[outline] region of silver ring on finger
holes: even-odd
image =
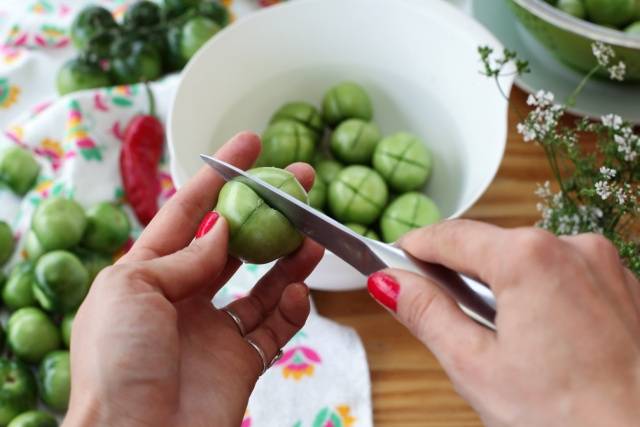
[[[280,349],[274,358],[269,362],[267,361],[267,357],[262,349],[255,341],[250,338],[245,338],[246,342],[256,351],[262,363],[262,370],[260,376],[262,375],[281,358],[283,351]]]
[[[227,308],[223,308],[222,311],[226,313],[233,321],[236,325],[240,335],[244,337],[246,333],[243,323],[239,316],[237,316],[234,312]]]

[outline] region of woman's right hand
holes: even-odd
[[[454,301],[438,287],[421,276],[399,270],[387,270],[370,276],[368,286],[373,296],[397,316],[436,356],[460,393],[473,406],[487,426],[636,426],[640,415],[640,282],[623,266],[614,246],[602,236],[592,235],[558,238],[540,229],[507,230],[473,221],[457,220],[414,231],[403,238],[400,243],[407,252],[422,260],[444,265],[489,284],[497,299],[496,333],[485,329],[464,315]]]

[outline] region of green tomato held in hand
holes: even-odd
[[[80,241],[86,228],[87,221],[84,210],[78,203],[72,200],[59,197],[51,197],[41,202],[35,212],[32,219],[32,229],[43,248],[47,251],[70,248],[77,245]]]
[[[189,60],[205,43],[221,29],[220,25],[210,19],[199,16],[187,21],[182,30],[180,49],[182,55],[185,60]]]
[[[132,29],[137,29],[155,26],[161,22],[161,8],[154,2],[147,0],[140,0],[130,6],[125,13],[123,21],[124,25]]]
[[[234,180],[226,183],[221,190],[215,210],[225,218],[229,225],[229,253],[246,262],[260,264],[267,263],[291,253],[297,249],[302,242],[303,237],[283,215],[270,207],[250,188],[244,184]],[[302,186],[290,172],[280,169],[268,167],[250,169],[249,174],[265,181],[307,204],[307,194]]]
[[[35,408],[37,396],[37,386],[33,375],[28,367],[17,361],[11,361],[4,358],[0,358],[0,426],[6,426],[16,417],[20,414],[31,409]]]
[[[40,171],[40,166],[29,151],[21,147],[15,146],[7,148],[0,152],[0,181],[4,181],[14,193],[21,196],[25,194],[32,188],[35,183]]]
[[[16,356],[22,360],[31,363],[39,363],[46,354],[59,348],[60,344],[60,334],[59,330],[49,317],[41,310],[35,307],[27,307],[18,310],[10,316],[7,325],[7,340],[9,347]]]
[[[13,233],[9,225],[5,221],[0,221],[0,266],[4,265],[12,255],[15,247],[15,243]]]
[[[87,225],[82,240],[82,245],[87,248],[104,253],[111,254],[121,248],[128,239],[131,228],[128,218],[124,210],[112,203],[106,202],[102,202],[88,209],[86,213],[87,217]]]
[[[8,427],[58,427],[58,423],[56,419],[51,415],[45,412],[36,410],[32,410],[21,414],[12,420],[8,425]]]
[[[432,163],[431,155],[424,144],[416,137],[408,133],[401,132],[385,138],[379,142],[374,153],[372,162],[375,170],[380,173],[392,189],[398,192],[405,192],[419,189],[425,184],[431,173]]]
[[[142,40],[134,40],[126,38],[122,38],[115,43],[112,47],[112,55],[111,70],[118,84],[132,84],[140,82],[155,80],[162,75],[162,59],[160,54],[152,44]]]
[[[42,307],[49,311],[64,313],[77,309],[84,299],[89,289],[89,274],[79,259],[73,254],[66,251],[58,250],[46,254],[39,259],[35,268],[36,281],[33,291],[36,298]]]
[[[38,373],[38,382],[40,391],[40,395],[45,404],[52,409],[61,412],[66,411],[69,402],[70,388],[70,364],[69,351],[55,351],[47,355],[41,362]]]
[[[585,7],[590,20],[601,25],[617,27],[623,26],[633,20],[636,12],[636,0],[584,0]]]
[[[109,74],[98,65],[80,58],[76,58],[67,62],[59,69],[56,82],[58,93],[62,95],[76,91],[101,87],[110,86],[112,82]]]
[[[312,105],[306,102],[290,102],[280,107],[272,117],[269,123],[273,123],[284,120],[295,121],[309,129],[313,130],[316,134],[321,135],[324,131],[324,125],[322,117],[319,111]]]
[[[262,137],[262,149],[261,154],[256,163],[259,166],[266,166],[279,168],[283,168],[295,162],[310,162],[314,155],[317,139],[317,135],[311,130],[297,122],[290,120],[281,120],[272,124],[267,128]]]
[[[323,99],[322,106],[323,117],[328,125],[333,127],[347,119],[354,118],[370,121],[373,115],[373,109],[369,96],[361,86],[352,82],[343,82],[332,88],[326,93]]]
[[[334,156],[338,159],[347,164],[370,164],[376,146],[381,139],[381,135],[378,128],[375,124],[358,119],[350,119],[341,123],[334,131],[331,138],[331,149]]]
[[[354,222],[364,225],[369,225],[375,222],[380,215],[388,200],[388,188],[381,176],[371,168],[359,165],[354,165],[343,169],[329,186],[328,199],[329,208],[336,219],[344,223]]]
[[[385,243],[390,243],[396,241],[405,234],[414,229],[433,224],[439,221],[441,217],[438,207],[432,200],[423,194],[415,192],[412,192],[401,195],[396,199],[385,209],[380,222],[380,226]]]
[[[32,264],[29,262],[23,262],[16,265],[13,269],[2,291],[2,299],[5,306],[10,310],[14,311],[24,307],[35,306],[36,302],[32,289],[35,283],[35,277]]]
[[[71,26],[71,38],[75,46],[80,50],[85,50],[89,41],[96,36],[101,33],[116,29],[118,25],[115,21],[110,11],[100,6],[88,6],[83,9],[76,16]]]
[[[67,348],[70,348],[72,329],[73,322],[76,314],[75,312],[65,314],[61,322],[60,329],[62,341]]]

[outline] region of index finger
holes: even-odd
[[[216,202],[219,191],[226,181],[208,166],[203,166],[198,173],[163,206],[143,232],[124,259],[129,260],[135,259],[140,260],[163,256],[184,248],[192,240],[200,222],[205,214],[212,209]],[[219,159],[243,169],[251,167],[259,155],[261,147],[259,138],[256,134],[249,132],[243,132],[234,136],[217,151],[215,155]]]

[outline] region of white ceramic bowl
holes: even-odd
[[[212,153],[230,137],[242,129],[263,132],[272,113],[284,102],[303,99],[319,105],[323,94],[329,87],[343,80],[353,80],[364,86],[371,95],[374,106],[374,118],[385,134],[405,130],[419,135],[433,152],[434,172],[424,191],[436,201],[445,219],[460,216],[481,196],[494,177],[503,155],[507,129],[507,102],[501,96],[494,81],[481,75],[477,46],[486,44],[501,50],[499,42],[477,23],[442,0],[298,0],[272,7],[240,20],[209,41],[186,66],[172,106],[168,126],[172,173],[178,188],[202,166],[199,153]],[[315,289],[352,289],[364,286],[364,276],[328,252],[307,283]],[[507,77],[502,82],[508,92],[513,81]]]

